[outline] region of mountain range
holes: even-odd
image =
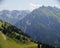
[[[31,13],[30,11],[26,10],[25,11],[23,10],[23,11],[13,10],[13,11],[9,11],[9,10],[3,10],[3,11],[0,11],[0,20],[7,22],[17,27],[17,28],[14,28],[11,26],[11,30],[14,30],[15,29],[15,31],[20,32],[16,30],[21,29],[24,34],[28,35],[29,37],[31,37],[32,40],[39,43],[43,43],[43,44],[51,45],[51,46],[57,46],[57,47],[60,47],[60,43],[59,42],[60,42],[60,9],[56,7],[51,7],[51,6],[48,6],[48,7],[42,6],[42,7],[40,7],[32,11]],[[9,27],[8,27],[8,30],[10,29]],[[11,33],[10,31],[7,31],[9,33],[9,32]],[[6,29],[4,31],[6,31]],[[18,39],[20,39],[17,37]],[[7,25],[7,26],[9,26]],[[19,28],[17,29],[17,28]],[[6,26],[6,25],[5,25]],[[6,28],[7,28],[7,27]],[[5,32],[4,32],[5,33]],[[13,34],[13,33],[12,33]],[[18,35],[18,34],[17,34]],[[13,36],[13,35],[12,35]]]
[[[33,40],[47,44],[55,46],[59,46],[60,44],[60,43],[57,42],[60,42],[60,9],[56,7],[52,7],[48,6],[48,7],[43,6],[34,10],[25,17],[23,17],[25,18],[21,20],[16,23],[15,26],[16,26],[21,29],[24,33],[28,34]]]
[[[3,10],[1,11],[0,12],[0,20],[2,20],[9,23],[13,25],[18,21],[22,19],[29,13],[31,12],[28,10],[19,10],[21,11],[15,10],[11,11],[7,10]]]

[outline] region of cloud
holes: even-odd
[[[3,0],[0,0],[1,3]]]
[[[3,0],[0,0],[0,4],[1,4]]]
[[[1,1],[3,0],[0,0]]]
[[[60,5],[60,0],[56,0],[57,1]]]
[[[58,0],[59,1],[60,3],[60,0]]]
[[[1,0],[0,0],[0,4],[1,2]]]
[[[31,11],[41,6],[39,5],[41,4],[37,4],[31,3],[29,5],[29,10],[31,10]]]

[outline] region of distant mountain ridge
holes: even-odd
[[[59,46],[60,44],[58,43],[55,43],[57,39],[59,43],[60,42],[60,37],[57,35],[60,35],[60,9],[56,8],[57,7],[52,7],[48,6],[48,7],[43,6],[39,8],[34,10],[23,19],[21,20],[17,23],[14,25],[21,29],[24,33],[28,34],[32,39],[37,41],[40,42],[51,45],[55,46]],[[55,37],[55,38],[54,39],[54,37]]]
[[[21,11],[15,10],[11,11],[7,10],[3,10],[1,11],[0,12],[0,20],[1,20],[5,21],[14,25],[16,22],[22,19],[28,14],[31,12],[28,10],[19,10]]]

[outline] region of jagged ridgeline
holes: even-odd
[[[6,22],[4,22],[0,20],[0,48],[36,48],[37,47],[35,43],[32,42],[30,37],[22,32],[22,31],[14,26],[13,26],[10,24]]]

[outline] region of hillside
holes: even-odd
[[[37,48],[37,44],[34,43],[30,41],[30,39],[27,35],[23,34],[21,30],[19,29],[18,29],[10,24],[5,22],[0,21],[0,48]],[[20,35],[20,36],[19,37],[19,35]]]
[[[6,36],[7,39],[5,41],[3,38],[0,32],[0,48],[36,48],[36,44],[31,42],[26,44],[20,43],[18,43],[12,39]]]

